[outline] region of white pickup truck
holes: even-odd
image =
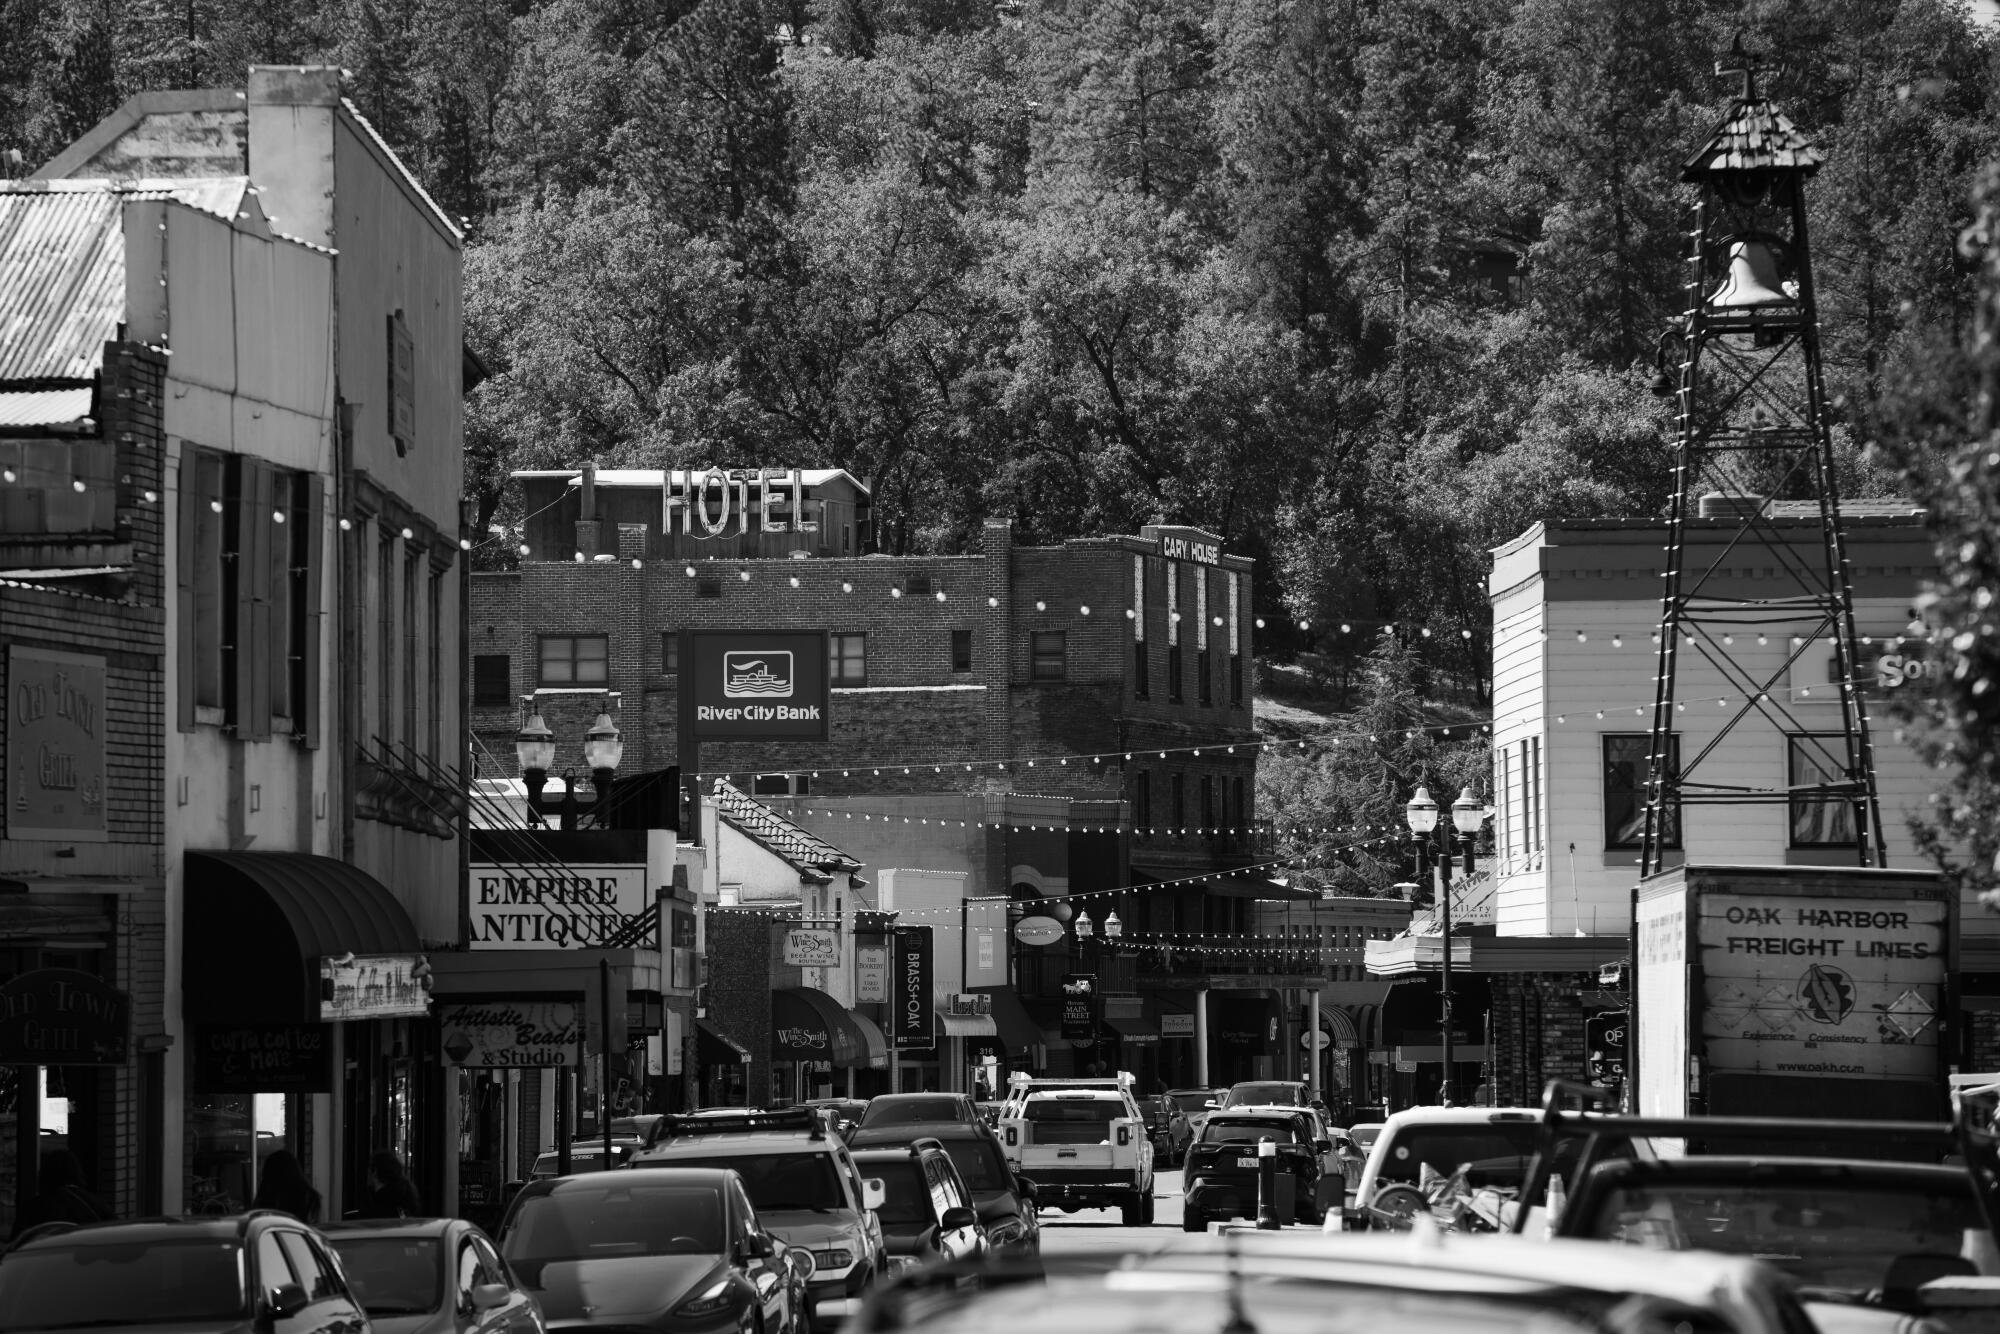
[[[997,1122],[1005,1156],[1018,1175],[1035,1183],[1038,1203],[1072,1212],[1085,1207],[1119,1207],[1125,1226],[1150,1225],[1154,1219],[1154,1153],[1145,1120],[1133,1094],[1133,1075],[1122,1071],[1115,1079],[1036,1079],[1017,1074],[1012,1079]]]

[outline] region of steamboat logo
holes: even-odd
[[[794,671],[793,654],[789,651],[725,651],[723,665],[723,693],[726,698],[790,698],[794,692]]]

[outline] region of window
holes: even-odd
[[[1788,737],[1788,785],[1795,790],[1788,803],[1789,845],[1794,848],[1853,847],[1859,845],[1853,801],[1846,797],[1801,795],[1795,789],[1847,782],[1846,741],[1843,734],[1826,735],[1795,735]]]
[[[1650,736],[1646,734],[1608,734],[1603,737],[1604,757],[1604,785],[1605,845],[1607,849],[1636,849],[1642,846],[1645,827],[1644,793],[1649,773]],[[1680,848],[1679,808],[1675,803],[1664,810],[1661,847]],[[1677,773],[1679,758],[1679,737],[1670,738],[1668,762],[1670,770]],[[1527,774],[1520,776],[1523,790],[1529,787]]]
[[[373,735],[386,738],[392,733],[394,615],[396,583],[395,579],[396,549],[386,522],[377,520],[380,532],[377,545],[377,672],[375,686],[377,715]]]
[[[809,793],[809,774],[755,774],[752,779],[752,794],[759,796],[803,796]]]
[[[680,632],[670,630],[661,632],[660,670],[664,674],[677,674],[679,670],[679,654]]]
[[[1171,703],[1182,703],[1182,671],[1181,648],[1177,643],[1170,642],[1166,649],[1168,698]]]
[[[1501,750],[1504,821],[1504,855],[1517,855],[1532,859],[1539,856],[1544,847],[1541,760],[1541,738],[1537,736],[1518,740]],[[1638,781],[1642,791],[1646,779],[1642,761],[1647,747],[1639,747],[1642,764]],[[1644,837],[1642,823],[1637,837]],[[1537,863],[1531,860],[1527,864],[1530,868]]]
[[[443,759],[442,739],[443,727],[443,645],[445,630],[443,615],[443,573],[434,568],[429,576],[427,673],[428,677],[426,735],[428,756]]]
[[[1186,821],[1184,776],[1177,772],[1170,776],[1170,826],[1177,830],[1185,827]]]
[[[722,595],[720,578],[704,577],[697,579],[696,594],[698,598],[709,599],[719,599]]]
[[[540,665],[539,684],[546,686],[601,685],[608,682],[608,637],[601,635],[579,636],[541,636],[540,641]]]
[[[1211,657],[1210,651],[1205,648],[1197,652],[1198,670],[1198,701],[1202,707],[1212,706]]]
[[[932,576],[927,573],[913,573],[906,576],[904,590],[908,596],[931,596],[934,591]]]
[[[970,673],[973,669],[972,630],[952,630],[951,635],[951,670],[955,673]]]
[[[275,1230],[265,1232],[259,1236],[255,1244],[256,1281],[260,1292],[267,1295],[280,1286],[300,1282],[287,1260]]]
[[[1066,677],[1066,634],[1062,631],[1035,632],[1031,635],[1032,679],[1038,681],[1063,681]]]
[[[1232,826],[1247,834],[1246,825],[1249,817],[1246,805],[1246,786],[1243,777],[1235,777],[1230,780],[1231,788],[1231,795],[1229,816]]]
[[[455,1306],[460,1311],[470,1311],[472,1303],[472,1290],[487,1281],[481,1258],[469,1240],[460,1245],[457,1267]]]
[[[1217,825],[1215,806],[1214,780],[1211,776],[1203,775],[1199,781],[1199,801],[1200,825],[1205,830],[1211,830]]]
[[[511,702],[511,671],[509,654],[479,654],[474,656],[473,703],[475,707],[507,707]]]
[[[306,474],[280,473],[273,478],[273,517],[282,516],[283,522],[272,535],[274,551],[281,564],[273,574],[270,591],[269,649],[272,665],[270,713],[289,720],[304,699],[305,601],[304,581],[308,565],[309,503]]]
[[[1229,683],[1230,703],[1235,706],[1240,706],[1244,703],[1243,668],[1242,655],[1233,653],[1229,656]]]
[[[340,1288],[333,1265],[318,1250],[304,1233],[285,1230],[277,1233],[281,1245],[309,1299],[316,1301],[340,1295]]]
[[[829,637],[829,684],[836,686],[859,687],[866,685],[866,634],[836,634]]]
[[[1135,639],[1133,646],[1133,693],[1135,699],[1147,699],[1149,694],[1149,656],[1147,640]]]
[[[1150,772],[1141,770],[1133,774],[1132,804],[1133,808],[1133,823],[1140,829],[1145,829],[1152,824],[1152,813],[1150,799]]]

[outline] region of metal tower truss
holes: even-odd
[[[1676,410],[1675,466],[1660,617],[1641,876],[1659,871],[1687,806],[1816,802],[1850,807],[1862,866],[1885,864],[1873,756],[1860,685],[1852,579],[1841,517],[1825,398],[1804,186],[1823,156],[1755,87],[1762,59],[1739,51],[1717,72],[1743,75],[1743,93],[1708,143],[1685,166],[1682,179],[1700,188],[1692,222],[1688,301],[1683,316],[1661,340],[1659,392],[1672,394]],[[1779,786],[1747,782],[1717,761],[1725,742],[1745,729],[1766,725],[1819,751]],[[1677,694],[1683,651],[1709,664],[1724,681],[1722,725],[1691,754],[1676,758],[1676,723],[1689,704]],[[1825,718],[1800,719],[1789,683],[1795,662],[1830,647],[1840,720],[1837,736]],[[1746,651],[1782,635],[1788,651],[1774,670],[1769,655]],[[1752,584],[1741,572],[1762,571]]]

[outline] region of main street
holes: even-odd
[[[1040,1213],[1042,1255],[1049,1259],[1119,1253],[1159,1247],[1182,1235],[1182,1173],[1177,1170],[1155,1174],[1156,1221],[1149,1227],[1129,1227],[1122,1224],[1118,1210],[1082,1209],[1073,1214],[1047,1207]]]

